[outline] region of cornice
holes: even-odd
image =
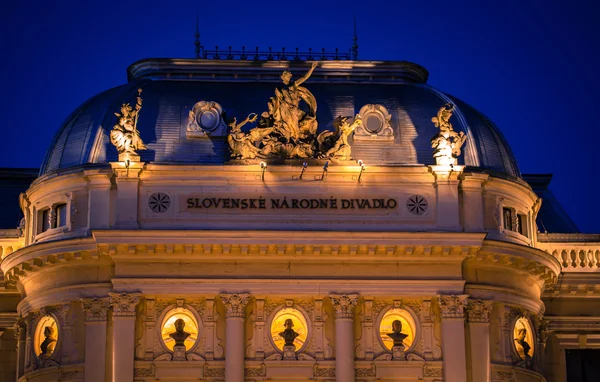
[[[92,235],[98,244],[172,244],[196,244],[200,240],[206,244],[253,244],[259,242],[264,242],[270,244],[332,245],[336,244],[357,245],[400,245],[404,247],[417,246],[447,246],[480,247],[486,233],[442,232],[347,232],[325,231],[275,231],[259,230],[255,231],[243,230],[93,230]]]
[[[256,296],[264,295],[285,297],[291,294],[299,296],[316,296],[346,290],[350,284],[353,290],[365,296],[392,296],[401,294],[403,296],[429,296],[442,293],[447,294],[463,294],[465,280],[384,280],[328,279],[310,279],[288,278],[286,279],[270,279],[266,283],[264,279],[243,279],[244,291]],[[240,289],[240,279],[225,279],[221,278],[209,279],[155,278],[113,278],[112,283],[116,290],[131,292],[139,292],[146,295],[200,293],[208,295],[218,295],[224,291]]]
[[[473,258],[489,266],[508,267],[516,270],[525,271],[532,275],[537,277],[543,281],[546,289],[551,288],[556,282],[561,271],[560,263],[554,257],[539,249],[517,244],[498,241],[485,240],[479,252]]]

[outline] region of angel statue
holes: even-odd
[[[117,124],[113,128],[110,134],[111,143],[117,148],[119,155],[119,161],[134,160],[140,160],[136,150],[145,150],[146,147],[142,141],[137,128],[137,123],[142,104],[142,100],[141,95],[142,89],[138,89],[138,95],[135,109],[132,109],[131,104],[122,104],[121,109],[121,113],[114,113],[119,119]]]
[[[445,166],[456,165],[458,156],[461,154],[461,148],[466,139],[466,135],[462,131],[458,133],[454,131],[452,125],[449,121],[454,110],[454,104],[448,103],[439,109],[437,116],[432,118],[434,125],[440,129],[440,132],[431,139],[431,144],[434,149],[433,155],[436,160],[436,164]]]
[[[265,120],[269,120],[275,127],[277,132],[288,140],[296,141],[315,133],[317,129],[316,112],[317,105],[316,100],[310,91],[301,85],[310,77],[314,70],[318,66],[318,62],[313,62],[311,67],[307,73],[302,77],[291,83],[292,75],[290,71],[286,70],[282,73],[281,78],[285,87],[279,88],[275,90],[275,97],[271,97],[268,106],[269,111],[263,113],[261,117]],[[301,100],[307,103],[309,109],[308,114],[299,108]]]
[[[338,158],[343,159],[349,158],[351,154],[351,147],[348,141],[348,136],[353,133],[356,128],[362,124],[362,119],[358,114],[351,125],[346,121],[351,117],[345,116],[339,116],[334,120],[333,124],[336,129],[335,133],[327,130],[320,133],[317,139],[321,153],[321,156]]]
[[[260,148],[256,146],[256,142],[260,141],[271,133],[274,129],[273,127],[267,128],[255,128],[251,130],[247,134],[241,131],[241,128],[248,123],[252,123],[256,121],[257,117],[256,113],[251,113],[244,121],[237,123],[236,117],[230,125],[231,131],[227,138],[231,153],[232,158],[245,159],[253,159],[264,156],[264,154]]]

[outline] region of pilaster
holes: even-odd
[[[430,171],[434,175],[435,179],[437,214],[438,227],[443,230],[448,231],[461,231],[459,215],[459,198],[458,187],[459,183],[458,178],[465,167],[456,165],[452,166],[438,165],[429,166]]]
[[[139,187],[140,175],[144,166],[144,162],[111,162],[111,167],[115,175],[115,179],[117,186],[116,215],[116,224],[117,228],[126,228],[130,229],[139,227],[138,220]]]
[[[225,382],[244,382],[245,375],[244,336],[244,325],[245,309],[251,297],[249,294],[235,294],[224,293],[219,296],[226,309],[226,336],[225,363]]]
[[[483,185],[489,177],[489,174],[484,174],[468,173],[470,174],[465,174],[461,177],[460,188],[462,192],[462,213],[464,230],[467,232],[485,232],[485,215],[483,197]]]
[[[133,381],[134,371],[135,331],[135,327],[136,307],[140,300],[141,294],[137,293],[128,294],[126,293],[109,293],[109,300],[113,310],[113,361],[112,380],[116,382],[129,382]]]
[[[473,381],[489,382],[491,379],[491,372],[490,367],[491,363],[490,352],[490,341],[489,320],[493,305],[493,301],[475,300],[468,300],[467,305],[468,328],[469,334],[470,363],[471,379]]]
[[[95,298],[91,299],[81,299],[82,306],[85,314],[85,365],[84,382],[104,382],[106,379],[106,353],[107,331],[107,320],[108,310],[110,306],[108,298]]]
[[[354,372],[354,347],[353,322],[354,310],[357,305],[359,294],[333,294],[329,296],[333,304],[335,315],[335,330],[336,336],[335,340],[336,352],[336,382],[344,382],[352,381],[355,379]]]
[[[462,382],[467,381],[466,352],[464,318],[464,310],[467,301],[468,295],[438,295],[438,299],[442,317],[442,344],[444,367],[444,380],[447,382]]]

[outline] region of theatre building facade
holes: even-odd
[[[470,381],[566,381],[588,381],[600,345],[600,236],[581,234],[548,189],[549,175],[521,175],[509,146],[496,126],[472,106],[427,84],[428,71],[409,62],[382,62],[318,58],[266,60],[259,58],[225,59],[215,55],[196,59],[153,59],[140,61],[128,67],[128,83],[93,96],[69,116],[51,144],[37,177],[25,177],[23,169],[2,170],[4,196],[21,187],[9,202],[24,218],[0,231],[0,381],[316,381]]]

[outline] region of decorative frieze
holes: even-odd
[[[112,306],[114,315],[117,316],[127,317],[131,317],[135,316],[135,309],[140,300],[141,294],[139,293],[109,293],[109,301]]]
[[[84,310],[86,322],[102,322],[107,320],[107,313],[110,306],[108,298],[95,298],[91,299],[81,299],[82,306]]]
[[[438,295],[438,299],[442,316],[442,318],[464,318],[464,309],[466,305],[467,301],[468,295]]]
[[[248,302],[250,301],[250,294],[224,294],[226,293],[220,295],[222,303],[226,306],[226,318],[235,317],[244,317],[244,312]]]
[[[353,318],[354,313],[354,309],[357,304],[359,295],[357,294],[352,294],[348,295],[344,294],[333,294],[329,296],[332,302],[334,308],[336,319],[343,318]]]
[[[489,323],[489,319],[493,306],[493,301],[485,300],[475,300],[469,299],[467,303],[467,313],[469,322],[480,323]]]

